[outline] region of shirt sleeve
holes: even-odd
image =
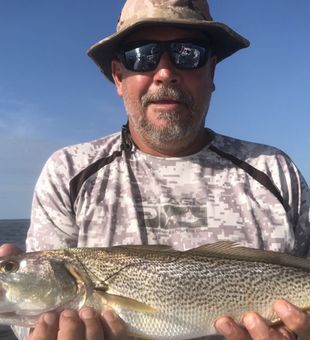
[[[289,207],[288,215],[294,230],[295,242],[293,253],[298,256],[306,257],[310,257],[310,191],[306,181],[293,161],[285,154],[278,156],[279,167],[281,175],[276,176],[279,180],[278,184],[281,189],[281,192]]]
[[[45,165],[39,178],[35,188],[32,205],[31,222],[26,241],[26,251],[32,251],[72,247],[77,246],[78,232],[78,228],[76,224],[74,212],[72,210],[70,198],[69,186],[73,171],[70,163],[71,159],[67,153],[63,150],[59,150],[51,156]]]
[[[27,234],[26,245],[26,252],[41,250],[74,247],[77,245],[78,231],[75,220],[75,216],[72,210],[71,205],[69,191],[71,160],[63,149],[54,153],[46,163],[40,175],[35,188],[33,199],[31,217],[31,224]],[[13,326],[12,329],[17,338],[21,340],[27,339],[30,331],[29,328]]]
[[[305,180],[301,174],[297,171],[297,179],[295,184],[296,188],[295,197],[296,197],[294,205],[295,207],[294,221],[295,227],[295,245],[294,254],[298,256],[310,257],[310,191],[308,186]]]

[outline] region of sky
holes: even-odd
[[[88,48],[102,38],[114,32],[124,0],[58,0],[0,0],[0,219],[29,218],[33,191],[36,181],[45,162],[54,151],[64,146],[87,141],[118,131],[126,119],[126,113],[112,83],[105,79],[86,53]],[[286,152],[297,165],[310,184],[310,140],[308,131],[310,126],[310,91],[309,87],[310,73],[310,0],[209,0],[212,16],[217,21],[224,22],[251,41],[252,45],[218,64],[215,79],[216,87],[206,121],[207,126],[220,133],[238,138],[275,146]]]

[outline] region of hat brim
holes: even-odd
[[[168,20],[152,18],[144,21],[138,22],[123,30],[115,33],[101,40],[90,48],[87,53],[89,57],[93,60],[108,79],[113,82],[111,63],[115,57],[115,53],[119,47],[122,40],[135,31],[143,27],[162,26],[170,26],[191,29],[196,29],[205,32],[210,40],[213,49],[217,57],[217,61],[219,62],[241,49],[249,46],[250,42],[226,25],[219,22],[198,20],[194,22],[185,20]]]

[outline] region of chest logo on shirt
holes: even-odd
[[[173,200],[168,202],[153,204],[150,202],[142,202],[136,205],[137,212],[144,220],[147,227],[154,228],[167,229],[175,227],[183,228],[194,227],[200,228],[203,226],[207,225],[207,207],[205,202],[199,202],[199,200],[192,198],[185,198],[178,202]]]

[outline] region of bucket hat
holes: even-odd
[[[113,82],[111,66],[111,62],[122,41],[130,34],[145,27],[160,26],[170,26],[191,29],[196,29],[205,32],[209,39],[219,62],[228,57],[240,49],[245,48],[249,46],[249,41],[243,37],[226,25],[222,23],[214,21],[211,17],[208,4],[206,0],[126,0],[116,27],[116,32],[111,35],[106,37],[95,44],[88,50],[88,54],[98,66],[107,78]]]

